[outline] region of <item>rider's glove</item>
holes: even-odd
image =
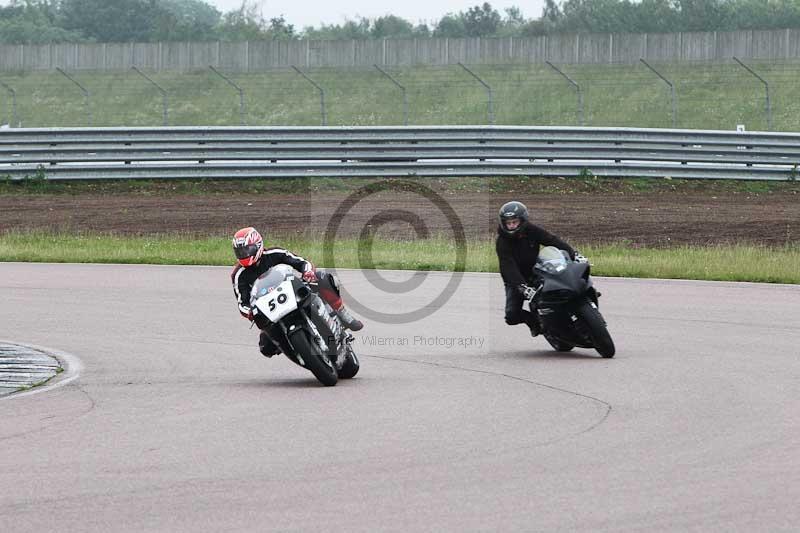
[[[531,300],[535,295],[538,289],[523,284],[518,286],[518,289],[526,300]]]
[[[315,271],[312,269],[307,271],[302,274],[302,279],[307,283],[316,283],[317,281],[317,277]]]
[[[576,249],[573,260],[579,263],[587,263],[589,262],[588,258],[587,258],[581,254]]]
[[[252,321],[254,320],[253,316],[253,312],[251,308],[250,310],[248,310],[246,314],[242,313],[242,316],[250,321]]]

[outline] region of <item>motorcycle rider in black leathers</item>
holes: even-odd
[[[510,325],[525,323],[530,328],[532,336],[537,336],[541,331],[538,315],[523,309],[525,288],[536,283],[533,268],[539,254],[540,246],[554,246],[568,252],[573,261],[577,252],[572,247],[561,239],[540,227],[530,223],[528,208],[519,201],[511,201],[502,206],[499,213],[499,224],[496,248],[501,276],[504,282],[506,295],[505,322]]]
[[[363,323],[353,317],[343,304],[339,291],[337,278],[332,274],[315,268],[312,263],[282,248],[274,247],[265,249],[262,236],[252,226],[238,230],[233,238],[233,250],[238,262],[231,275],[234,293],[238,303],[239,311],[243,317],[253,321],[253,315],[250,305],[251,290],[257,279],[272,267],[278,264],[287,264],[303,275],[302,279],[314,289],[318,290],[320,297],[332,307],[346,328],[356,331],[363,329]],[[280,349],[263,330],[259,338],[259,349],[264,356],[269,357],[280,353]]]

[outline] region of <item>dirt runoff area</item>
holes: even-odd
[[[0,191],[0,233],[26,231],[98,233],[123,235],[182,234],[189,236],[228,236],[240,227],[254,225],[269,236],[321,235],[328,231],[342,238],[373,234],[384,237],[410,238],[429,235],[451,235],[462,230],[468,238],[491,238],[495,230],[498,207],[510,199],[522,200],[530,209],[532,220],[573,243],[596,244],[620,242],[637,247],[753,243],[777,246],[800,241],[800,183],[703,182],[655,180],[565,180],[517,178],[488,180],[378,180],[266,182],[173,182],[126,184],[84,183],[33,188],[6,184]]]

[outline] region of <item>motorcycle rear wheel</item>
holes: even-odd
[[[311,340],[308,333],[303,329],[298,329],[290,338],[292,345],[302,358],[305,368],[312,372],[319,382],[326,386],[335,386],[338,380],[338,375],[335,367],[328,358]]]
[[[599,354],[604,358],[612,358],[615,354],[615,345],[607,329],[605,321],[598,309],[588,302],[578,307],[577,314],[586,326],[593,345]]]

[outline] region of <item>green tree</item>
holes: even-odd
[[[283,15],[276,17],[270,18],[268,27],[266,31],[266,36],[274,40],[287,40],[296,39],[298,36],[293,25],[287,23]]]
[[[14,0],[10,6],[0,7],[0,42],[4,43],[15,44],[59,42],[80,42],[88,40],[80,31],[70,31],[58,26],[58,2],[42,0],[41,1],[29,0],[22,2]]]
[[[643,0],[638,4],[632,4],[633,15],[630,19],[630,29],[625,31],[638,32],[663,32],[661,33],[680,31],[680,27],[679,15],[672,0]]]
[[[495,34],[500,37],[515,36],[521,35],[523,29],[529,21],[525,19],[518,7],[512,7],[504,9],[505,16],[503,17],[499,27]]]
[[[680,21],[681,31],[708,31],[728,29],[734,29],[730,24],[732,12],[732,2],[724,0],[676,0],[676,5],[680,14]]]
[[[524,36],[533,36],[542,35],[556,30],[560,24],[563,17],[559,6],[555,0],[545,0],[541,17],[538,19],[531,19],[525,22],[519,30],[519,35]]]
[[[463,13],[455,14],[449,13],[442,17],[435,26],[433,33],[434,37],[453,38],[467,37],[467,32],[464,23],[464,18]]]
[[[356,20],[347,19],[342,25],[336,24],[329,25],[323,24],[318,28],[310,27],[306,27],[303,33],[306,38],[323,40],[328,39],[366,39],[370,38],[371,32],[371,23],[369,19],[365,18],[360,18]]]
[[[231,41],[235,41],[258,40],[266,37],[265,32],[267,24],[257,5],[249,0],[243,0],[241,6],[237,9],[227,12],[222,16],[222,20],[218,27],[218,33],[221,39]]]
[[[92,39],[105,42],[145,41],[150,40],[153,30],[153,21],[158,18],[161,7],[153,0],[62,0],[60,12],[61,26],[67,30],[79,32]]]
[[[412,37],[415,35],[415,28],[410,22],[402,18],[392,15],[387,15],[375,19],[372,23],[370,31],[370,36],[374,38],[383,38]]]
[[[414,37],[428,37],[432,36],[432,32],[426,23],[420,23],[414,27]]]
[[[479,6],[470,7],[463,16],[463,23],[466,34],[471,37],[488,36],[496,34],[501,22],[501,17],[499,13],[491,7],[490,3],[486,2]]]
[[[221,14],[218,10],[201,0],[161,0],[160,9],[155,12],[156,17],[152,22],[152,36],[153,40],[177,41],[181,40],[192,41],[212,40],[217,38],[217,27],[221,20]]]
[[[744,29],[759,29],[792,28],[800,27],[800,1],[796,0],[731,0],[730,11],[728,22],[729,28]]]

